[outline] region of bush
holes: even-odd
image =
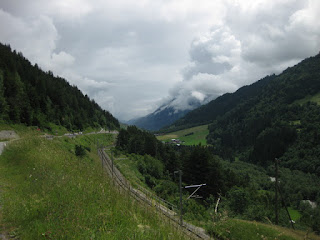
[[[75,155],[79,157],[82,157],[86,155],[85,147],[84,147],[80,145],[76,145],[75,148]]]
[[[148,174],[148,175],[145,176],[145,183],[151,188],[153,188],[156,184],[156,179]]]
[[[161,180],[159,184],[155,186],[154,190],[157,194],[159,196],[165,199],[167,199],[171,196],[173,196],[179,192],[178,187],[174,182],[167,180]]]
[[[228,204],[231,210],[236,214],[243,214],[247,208],[249,204],[250,197],[248,192],[244,189],[240,187],[233,187],[228,193]]]

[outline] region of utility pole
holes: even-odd
[[[278,200],[278,188],[279,190],[278,183],[278,160],[279,159],[275,158],[275,222],[277,226],[279,221],[279,217]]]
[[[182,171],[180,170],[176,171],[175,170],[174,174],[179,173],[179,185],[180,203],[180,225],[183,226],[183,210],[182,193]],[[196,190],[186,199],[190,199],[191,197],[200,198],[202,197],[194,194],[203,186],[206,186],[206,184],[199,184],[197,185],[192,185],[184,187],[186,188],[196,188]]]

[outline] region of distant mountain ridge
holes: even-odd
[[[147,115],[147,116],[131,120],[127,122],[128,124],[137,126],[140,128],[147,130],[154,131],[158,130],[163,127],[168,126],[188,113],[191,110],[175,110],[173,106],[163,105],[157,109],[152,113]]]

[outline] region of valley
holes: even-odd
[[[97,103],[66,80],[31,64],[22,54],[11,50],[10,46],[0,44],[0,130],[2,134],[0,145],[1,231],[13,238],[28,239],[50,238],[55,239],[154,239],[182,239],[186,237],[180,227],[166,222],[151,206],[147,207],[127,195],[129,191],[140,196],[153,195],[147,202],[152,205],[155,198],[164,202],[157,207],[174,216],[174,221],[181,217],[194,228],[200,227],[210,237],[220,239],[283,239],[319,239],[320,215],[320,107],[319,103],[320,83],[320,54],[310,57],[276,75],[269,75],[232,93],[227,93],[193,110],[172,114],[176,110],[163,107],[163,115],[152,114],[143,120],[156,132],[150,132],[133,125],[123,125],[109,112],[101,108]],[[104,170],[105,164],[109,159],[121,173],[121,178],[128,186],[125,191],[114,184]],[[201,186],[196,193],[189,186]],[[104,153],[101,146],[107,146],[104,159]],[[166,121],[170,115],[172,122]]]

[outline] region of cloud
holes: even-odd
[[[55,53],[53,53],[51,59],[52,57],[52,63],[53,65],[62,66],[72,66],[75,60],[75,58],[69,54],[63,51],[62,51],[57,54]]]
[[[206,73],[214,75],[218,75],[230,70],[235,57],[237,57],[240,52],[241,47],[240,43],[232,34],[228,28],[217,27],[219,28],[214,29],[206,34],[194,40],[191,45],[190,52],[191,64],[184,71],[184,78],[187,80],[198,73]]]
[[[0,10],[0,42],[9,43],[15,50],[20,51],[33,63],[37,63],[41,67],[65,78],[72,84],[76,85],[104,108],[110,111],[117,117],[124,120],[148,114],[161,105],[168,102],[178,110],[191,109],[196,105],[206,102],[226,92],[231,92],[244,85],[252,83],[268,74],[277,73],[306,57],[317,54],[320,48],[318,12],[320,11],[319,0],[279,0],[275,1],[265,0],[204,0],[200,2],[195,0],[145,0],[141,1],[125,0],[112,1],[108,0],[58,0],[54,1],[38,0],[2,0]]]
[[[0,9],[0,22],[5,24],[0,24],[0,30],[2,33],[0,36],[0,42],[10,44],[12,48],[20,52],[33,63],[37,63],[46,71],[50,70],[55,72],[58,74],[62,74],[66,69],[74,64],[75,58],[71,55],[63,51],[55,52],[57,42],[60,36],[51,18],[41,15],[36,18],[34,18],[27,20],[16,17]]]
[[[0,37],[0,41],[6,43],[10,43],[13,48],[23,52],[25,56],[29,58],[34,61],[43,62],[48,63],[48,58],[50,60],[53,49],[55,49],[56,43],[58,36],[57,30],[53,24],[51,19],[45,16],[40,16],[37,18],[26,21],[20,18],[14,16],[0,9],[0,28],[1,33]]]
[[[249,3],[228,1],[228,9],[222,23],[213,25],[209,31],[193,40],[189,51],[190,59],[188,66],[182,70],[184,79],[170,91],[170,97],[175,101],[167,101],[178,110],[192,109],[200,103],[205,103],[227,92],[233,92],[241,86],[253,83],[266,75],[274,73],[279,73],[289,66],[293,65],[305,58],[318,53],[320,49],[320,22],[316,20],[320,9],[320,1],[313,1],[285,0],[281,1],[254,1]]]

